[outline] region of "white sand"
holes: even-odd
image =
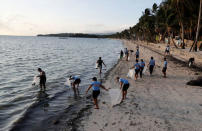
[[[143,58],[147,63],[152,55],[156,61],[156,65],[154,74],[151,78],[148,71],[147,71],[143,78],[136,81],[128,79],[131,85],[128,91],[127,99],[119,105],[112,108],[110,106],[110,98],[107,92],[103,90],[101,92],[101,96],[97,99],[101,100],[99,101],[100,109],[98,110],[92,109],[92,113],[90,116],[86,116],[85,121],[82,121],[79,130],[90,131],[164,131],[168,131],[172,130],[177,131],[202,131],[202,87],[197,87],[187,86],[186,83],[189,80],[195,77],[195,73],[189,69],[171,61],[168,61],[168,67],[167,74],[168,78],[162,78],[162,72],[163,56],[153,52],[143,47],[140,47],[140,58]],[[122,61],[111,71],[105,84],[104,85],[108,88],[119,88],[119,84],[115,83],[114,78],[118,75],[123,78],[127,78],[128,69],[134,64],[135,58],[132,56],[130,62]],[[128,41],[124,41],[125,45],[130,49],[135,50],[136,45],[132,44]]]

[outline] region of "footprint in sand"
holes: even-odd
[[[112,124],[112,125],[116,125],[116,122],[115,122],[113,123]]]

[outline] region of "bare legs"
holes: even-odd
[[[95,107],[95,109],[99,109],[99,108],[98,104],[97,99],[93,99]]]
[[[121,102],[124,102],[122,101],[126,99],[127,91],[122,91],[122,98]]]
[[[73,83],[72,86],[75,96],[77,93],[79,96],[79,89],[78,91],[79,84],[78,84]],[[77,88],[76,87],[77,84]]]

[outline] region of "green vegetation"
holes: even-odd
[[[89,38],[105,38],[109,36],[110,35],[103,35],[99,34],[101,35],[97,34],[90,34],[76,33],[61,33],[57,34],[44,34],[46,35],[40,34],[36,36],[47,37],[74,37]]]
[[[194,42],[190,50],[190,51],[197,45],[198,37],[201,39],[202,33],[200,29],[201,17],[201,8],[202,0],[164,0],[158,7],[158,5],[154,3],[151,9],[147,8],[139,19],[139,22],[134,26],[119,33],[114,34],[109,37],[117,38],[126,39],[145,40],[151,42],[156,42],[166,39],[164,38],[168,38],[172,40],[175,45],[173,38],[176,36],[180,36],[180,37],[182,41],[181,48],[183,49],[185,48],[185,44],[184,39],[193,40]]]

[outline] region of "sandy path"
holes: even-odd
[[[128,91],[128,96],[126,100],[121,104],[115,107],[111,108],[110,105],[110,98],[108,94],[104,91],[101,92],[102,95],[99,97],[100,101],[100,110],[92,110],[92,114],[86,117],[85,121],[82,121],[79,130],[92,131],[159,131],[169,130],[182,131],[202,131],[202,87],[197,87],[187,86],[186,82],[195,76],[195,72],[172,61],[168,61],[168,67],[167,74],[168,78],[163,78],[161,73],[163,61],[163,56],[162,56],[143,47],[140,47],[140,57],[144,59],[147,64],[152,55],[156,61],[157,66],[156,67],[153,76],[150,76],[148,70],[143,78],[136,81],[132,80],[128,78],[131,85]],[[118,75],[125,79],[129,68],[133,65],[135,58],[131,56],[131,60],[129,62],[123,61],[119,62],[118,64],[110,73],[105,84],[106,88],[117,88],[119,87],[117,83],[115,83],[114,78]],[[125,46],[131,49],[135,50],[135,45],[129,42],[125,42]]]

